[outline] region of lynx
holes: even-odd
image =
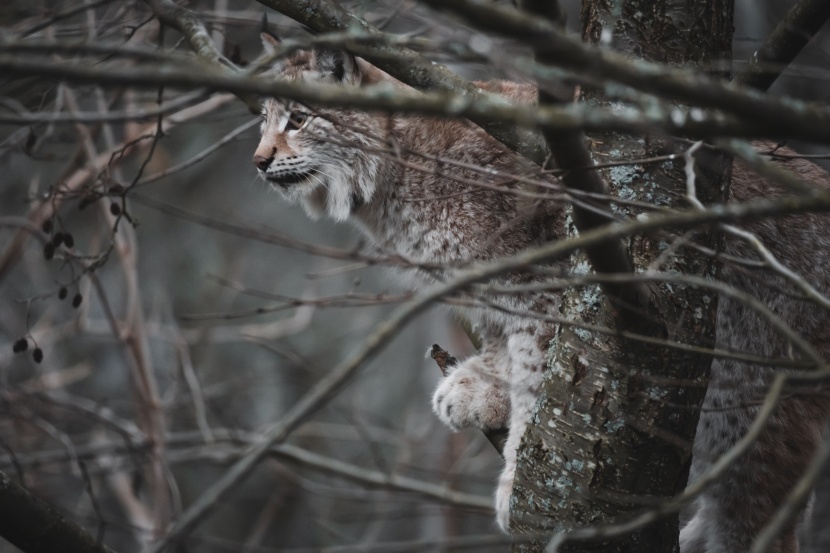
[[[300,203],[313,219],[325,215],[337,221],[350,221],[378,248],[423,265],[407,277],[413,286],[423,286],[451,275],[455,267],[470,261],[492,260],[565,236],[564,204],[554,199],[537,200],[527,193],[516,177],[538,173],[533,166],[467,121],[369,113],[304,105],[300,102],[268,98],[263,105],[262,139],[252,159],[262,177],[290,202]],[[505,465],[494,496],[498,523],[506,532],[509,526],[509,502],[516,465],[516,451],[536,400],[546,364],[546,351],[558,325],[511,313],[521,312],[556,313],[561,302],[555,293],[535,293],[465,310],[483,341],[479,353],[459,363],[433,394],[432,406],[437,416],[454,431],[471,426],[483,429],[510,428],[504,451]],[[744,552],[804,470],[821,437],[829,401],[822,394],[788,396],[782,403],[765,433],[743,460],[707,491],[693,520],[682,530],[683,553]],[[700,467],[727,450],[747,431],[773,370],[730,360],[716,360],[694,449]],[[830,236],[830,220],[819,215],[806,215],[753,224],[748,228],[759,235],[780,260],[824,292],[830,291],[830,248],[813,246]],[[807,336],[823,354],[829,354],[828,315],[814,304],[791,297],[790,286],[774,275],[726,263],[722,278],[752,293]],[[270,73],[274,78],[357,87],[383,82],[405,86],[363,60],[339,51],[300,51],[276,62]],[[717,345],[778,357],[787,355],[787,342],[749,308],[723,298],[718,311]],[[733,189],[736,200],[772,193],[769,185],[754,178],[742,165],[736,163]],[[535,88],[510,82],[478,83],[480,87],[521,102],[535,102]],[[818,185],[830,186],[828,175],[804,160],[790,160],[787,166]],[[758,259],[750,245],[730,238],[725,252],[736,258]],[[779,553],[797,552],[793,529],[788,529],[772,550]],[[518,283],[532,277],[513,275],[505,280]],[[263,36],[267,50],[275,39]],[[475,166],[496,170],[486,175]],[[554,267],[566,274],[564,263]]]

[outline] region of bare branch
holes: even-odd
[[[30,222],[38,227],[56,213],[66,198],[78,193],[87,182],[112,165],[126,158],[127,154],[145,145],[144,131],[140,130],[136,141],[130,140],[100,154],[96,158],[89,160],[89,167],[84,167],[72,172],[63,179],[58,194],[49,200],[38,205],[29,215]],[[181,110],[165,118],[163,127],[165,131],[176,125],[209,112],[227,102],[230,96],[214,96],[196,105]],[[7,245],[0,255],[0,282],[6,276],[18,260],[28,235],[20,230],[9,240]],[[155,125],[146,127],[151,130]]]
[[[695,71],[674,69],[662,64],[630,59],[608,49],[588,45],[558,29],[551,23],[503,5],[491,3],[485,4],[471,0],[423,0],[436,9],[449,10],[463,15],[478,28],[518,39],[545,51],[559,66],[579,74],[584,74],[602,82],[615,81],[644,92],[658,95],[665,99],[675,99],[694,105],[719,109],[747,120],[773,118],[781,115],[778,105],[785,101],[730,83],[724,83]],[[818,105],[787,98],[785,112],[800,119],[808,114],[819,115],[823,109]]]
[[[176,4],[171,0],[145,0],[160,21],[180,31],[186,38],[191,47],[198,56],[213,66],[223,66],[232,70],[236,70],[236,66],[227,59],[216,47],[203,23],[193,12]]]
[[[214,68],[226,68],[232,71],[238,70],[236,66],[225,57],[216,47],[202,21],[191,11],[176,4],[171,0],[143,0],[149,5],[160,21],[180,31],[187,39],[191,47],[200,59],[204,60]],[[252,113],[258,113],[260,109],[259,99],[255,96],[243,93],[238,96],[246,104]]]
[[[563,132],[599,130],[617,130],[647,134],[661,128],[669,133],[694,137],[716,135],[725,136],[754,137],[771,133],[785,137],[830,143],[830,109],[814,107],[791,99],[782,100],[768,99],[767,119],[760,121],[760,114],[746,114],[746,122],[719,112],[705,113],[699,110],[687,113],[678,109],[641,111],[634,108],[622,108],[611,111],[591,109],[576,105],[556,108],[513,104],[501,98],[492,101],[466,96],[409,91],[381,86],[362,89],[330,85],[277,81],[242,76],[193,66],[169,66],[125,68],[117,65],[101,66],[78,65],[33,58],[0,54],[0,69],[17,76],[49,76],[73,82],[106,85],[127,85],[150,88],[160,85],[187,88],[213,88],[239,94],[250,94],[288,98],[321,105],[351,107],[377,111],[415,113],[468,118],[476,121],[510,122],[524,126],[537,126]]]
[[[559,133],[547,128],[543,132],[548,146],[555,160],[557,168],[565,171],[561,178],[567,188],[585,193],[602,196],[608,196],[608,187],[598,170],[594,168],[594,161],[585,143],[584,133]],[[652,326],[653,318],[642,316],[652,311],[651,301],[647,289],[634,281],[617,283],[606,283],[601,285],[605,294],[615,308],[614,312],[618,328],[623,329]],[[586,253],[595,271],[599,273],[633,273],[634,269],[629,254],[621,240],[606,242],[596,247],[587,249]],[[605,225],[608,221],[607,213],[611,213],[610,202],[594,200],[591,211],[578,204],[573,203],[573,220],[578,232],[582,233]],[[562,27],[561,22],[562,15],[557,0],[539,1],[524,1],[526,9],[547,19],[554,25]],[[543,105],[554,105],[570,101],[570,97],[563,99],[541,87],[538,101]],[[537,42],[535,50],[537,61],[547,64],[555,62]],[[661,332],[655,328],[652,332]]]
[[[0,123],[9,124],[54,123],[109,123],[129,121],[139,121],[156,118],[160,115],[166,115],[205,100],[207,93],[197,91],[181,96],[152,109],[96,112],[56,113],[52,112],[30,113],[32,112],[21,113],[16,116],[0,115]]]
[[[442,65],[434,63],[409,48],[384,44],[386,35],[344,9],[336,3],[325,0],[257,0],[262,4],[278,11],[319,33],[336,31],[355,32],[358,28],[361,34],[376,38],[381,43],[377,46],[360,44],[350,45],[349,50],[377,66],[402,82],[421,90],[448,92],[475,102],[485,101],[489,104],[503,101],[500,97],[488,94]],[[469,117],[503,144],[541,165],[547,156],[544,140],[538,132],[516,126],[510,121],[494,121],[473,115]]]
[[[74,522],[66,518],[55,509],[35,497],[0,471],[0,511],[3,515],[0,519],[0,535],[14,545],[26,553],[52,553],[56,551],[71,551],[79,553],[114,553],[109,547],[96,541],[94,537]]]
[[[96,8],[113,2],[115,0],[99,0],[86,3],[84,5],[70,8],[47,19],[39,23],[24,31],[23,30],[22,36],[28,36],[51,26],[55,23],[64,19],[66,19],[85,11],[94,9]]]
[[[801,0],[792,7],[761,46],[753,55],[748,63],[736,78],[736,82],[762,91],[767,90],[830,17],[830,4],[824,0]]]

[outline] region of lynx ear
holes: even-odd
[[[360,85],[361,77],[355,57],[351,54],[343,51],[335,50],[314,50],[314,64],[324,79],[329,79],[338,84]]]
[[[281,43],[279,38],[271,33],[267,31],[263,31],[260,33],[263,49],[264,55],[271,55],[278,51],[281,47],[280,45]]]

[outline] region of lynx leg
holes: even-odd
[[[542,381],[545,362],[545,353],[538,342],[536,332],[528,330],[509,335],[508,343],[512,370],[510,391],[511,409],[509,432],[504,449],[505,466],[500,476],[496,490],[495,505],[498,524],[503,531],[508,532],[510,523],[510,503],[517,462],[517,451],[530,419]]]
[[[781,399],[765,429],[744,457],[729,469],[708,489],[703,498],[702,514],[705,525],[702,530],[707,535],[705,553],[727,553],[748,551],[756,538],[775,515],[799,480],[820,443],[825,415],[821,393],[793,390]],[[754,401],[752,388],[744,382],[709,390],[705,405],[712,408],[702,413],[699,425],[696,450],[713,459],[728,451],[744,433],[757,413],[757,408],[747,408]],[[783,531],[767,551],[771,553],[798,553],[796,527],[794,522]],[[730,382],[714,369],[713,373],[723,382]],[[681,549],[682,553],[694,553],[694,549]]]

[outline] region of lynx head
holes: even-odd
[[[372,144],[377,145],[380,128],[374,116],[350,110],[315,108],[297,101],[269,98],[263,101],[261,133],[262,138],[252,159],[261,176],[291,202],[301,203],[313,219],[325,213],[337,221],[346,220],[356,208],[370,201],[374,193],[378,159],[360,148]],[[348,86],[361,86],[362,76],[357,61],[352,55],[343,52],[327,50],[298,51],[276,62],[267,74],[277,79]],[[273,51],[278,44],[273,36],[262,34],[266,52]]]

